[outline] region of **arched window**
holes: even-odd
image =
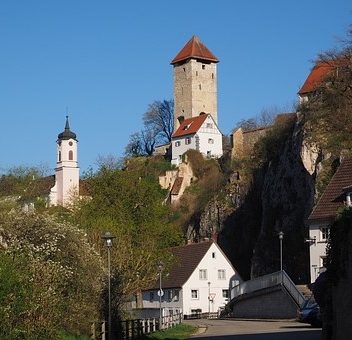
[[[73,160],[73,152],[71,149],[69,152],[69,160]]]

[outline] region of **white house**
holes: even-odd
[[[157,280],[154,286],[147,290],[142,292],[142,300],[143,308],[154,309],[157,311],[161,308],[163,316],[169,316],[178,313],[182,313],[185,317],[196,314],[205,313],[219,313],[224,307],[229,300],[230,289],[241,282],[242,280],[220,248],[214,240],[207,241],[171,248],[170,250],[175,260],[175,262],[170,270],[162,272],[161,288],[162,294],[161,305],[160,307],[160,299],[158,294],[160,290],[160,282]]]
[[[222,135],[217,125],[210,114],[202,113],[199,116],[186,119],[182,122],[177,130],[172,136],[172,164],[178,166],[182,161],[182,156],[187,150],[192,149],[196,150],[203,154],[204,157],[209,158],[217,158],[221,157],[223,153],[222,146]]]
[[[318,203],[317,203],[308,219],[309,231],[309,238],[307,239],[310,249],[310,264],[311,282],[314,282],[321,272],[325,270],[326,260],[326,248],[330,227],[333,221],[335,220],[338,209],[344,206],[351,206],[352,182],[352,158],[348,158],[342,160],[340,165],[326,188]]]

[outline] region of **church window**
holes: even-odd
[[[198,71],[196,71],[196,76],[198,76]]]
[[[73,160],[73,152],[71,149],[69,152],[69,160]]]
[[[61,159],[61,151],[59,151],[58,154],[58,160],[60,163]]]
[[[201,84],[199,84],[199,90],[201,90]]]
[[[214,73],[212,73],[212,79],[214,79]]]

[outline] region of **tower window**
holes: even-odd
[[[196,71],[196,76],[198,76],[198,71]]]
[[[201,84],[199,84],[199,90],[201,90]]]
[[[214,79],[214,73],[212,73],[212,79]]]
[[[58,154],[58,160],[60,163],[61,159],[61,151],[59,151]]]
[[[202,65],[202,69],[204,70],[205,69],[205,65]]]
[[[73,152],[71,149],[69,152],[69,160],[73,160]]]

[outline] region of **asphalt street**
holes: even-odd
[[[228,319],[217,319],[213,320],[203,319],[198,319],[196,320],[184,320],[184,323],[199,327],[199,329],[196,335],[192,336],[192,339],[213,340],[211,339],[222,340],[238,339],[241,340],[322,340],[321,328],[314,328],[309,325],[299,323],[293,320],[250,320]]]

